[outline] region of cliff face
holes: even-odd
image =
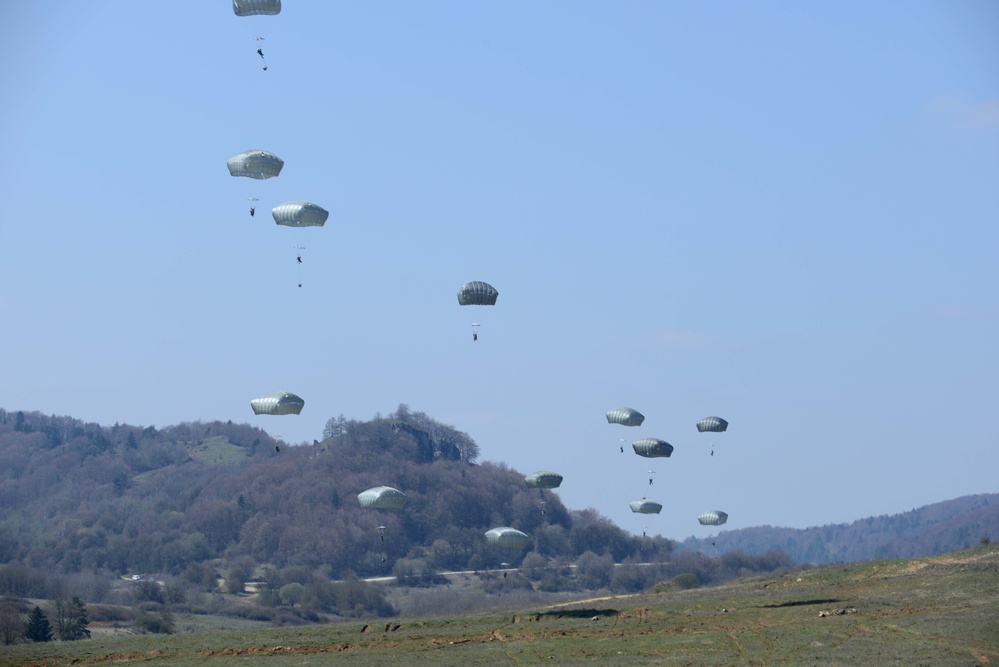
[[[423,429],[405,423],[399,422],[393,425],[394,429],[410,435],[415,439],[418,450],[418,463],[430,463],[436,460],[458,461],[463,460],[461,448],[448,438],[434,437]]]

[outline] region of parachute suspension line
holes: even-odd
[[[382,552],[380,559],[381,564],[386,562],[386,557],[384,551],[386,525],[379,525],[377,528],[379,535]]]
[[[266,59],[263,50],[263,42],[265,38],[261,36],[255,36],[256,48],[256,53],[260,56],[262,63],[262,67],[263,71],[267,71],[268,67]]]
[[[303,246],[294,246],[296,253],[296,260],[298,272],[298,278],[297,285],[300,289],[302,286],[302,272],[303,256],[303,252],[306,248]]]

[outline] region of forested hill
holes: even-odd
[[[387,575],[403,561],[434,571],[476,569],[505,562],[572,562],[588,553],[614,560],[668,561],[675,543],[660,537],[643,539],[626,533],[593,510],[569,511],[555,494],[526,488],[523,474],[496,463],[475,463],[479,451],[471,436],[402,405],[394,414],[364,422],[331,418],[321,443],[287,447],[256,427],[228,422],[186,423],[161,429],[117,424],[111,427],[33,412],[0,412],[0,564],[18,564],[49,572],[159,573],[177,575],[199,565],[214,568],[232,563],[307,568],[334,577]],[[723,531],[714,540],[719,554],[763,556],[781,550],[796,562],[831,562],[883,557],[924,556],[972,546],[983,536],[999,537],[999,493],[949,501],[896,516],[864,519],[850,524],[800,530],[768,527]],[[361,509],[356,495],[380,484],[402,489],[410,500],[404,510]],[[532,536],[525,552],[503,552],[487,544],[482,533],[496,526],[512,526]],[[689,538],[683,547],[713,556],[711,541]]]
[[[688,538],[682,543],[684,550],[701,550],[705,553],[739,551],[749,554],[760,554],[773,550],[785,551],[796,563],[827,563],[885,558],[890,559],[931,556],[976,546],[984,539],[999,539],[999,494],[980,494],[967,496],[929,505],[900,514],[871,517],[853,522],[800,529],[766,526],[724,531],[711,538]]]
[[[474,568],[523,559],[524,553],[504,553],[487,544],[482,533],[496,526],[512,526],[531,535],[533,551],[547,558],[572,560],[588,551],[621,561],[636,554],[669,556],[669,540],[645,541],[627,534],[592,510],[569,512],[554,494],[526,488],[524,474],[494,463],[475,464],[478,448],[470,436],[403,405],[391,416],[364,422],[331,418],[323,442],[287,447],[256,427],[229,422],[187,423],[160,429],[117,424],[110,427],[32,412],[0,412],[0,563],[18,563],[53,572],[180,573],[197,563],[244,562],[320,570],[335,578],[354,573],[361,576],[388,574],[401,559],[421,559],[437,570]],[[403,511],[361,509],[356,494],[382,484],[403,490],[410,500]]]

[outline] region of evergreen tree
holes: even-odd
[[[36,606],[32,611],[29,616],[24,636],[28,639],[35,642],[46,642],[52,640],[52,630],[48,619],[40,607]]]
[[[75,595],[71,600],[59,599],[55,601],[54,615],[55,629],[60,640],[67,641],[77,640],[90,637],[89,624],[84,603]]]

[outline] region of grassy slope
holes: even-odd
[[[999,664],[999,549],[996,545],[932,558],[894,561],[874,561],[806,570],[787,575],[742,579],[723,586],[657,595],[642,595],[574,602],[552,608],[443,617],[398,619],[319,626],[121,638],[0,648],[0,665],[130,664],[185,665],[232,665],[264,663],[269,667],[315,664],[381,665],[392,662],[408,665],[597,664],[602,666],[655,664],[680,665],[969,665]],[[839,608],[849,613],[819,616]]]

